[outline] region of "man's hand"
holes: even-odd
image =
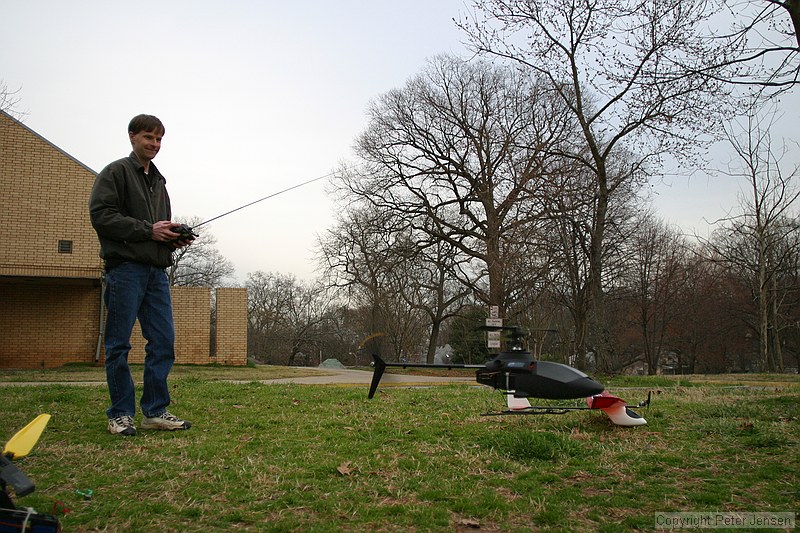
[[[195,238],[191,238],[179,240],[180,236],[180,233],[175,232],[174,229],[180,228],[181,225],[170,221],[158,221],[152,225],[152,239],[158,242],[171,243],[175,249],[189,245]]]

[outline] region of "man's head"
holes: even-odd
[[[165,132],[165,129],[161,121],[155,116],[142,114],[135,117],[130,121],[128,129],[133,152],[146,169],[149,167],[149,163],[156,155],[160,149],[161,140]]]
[[[165,133],[165,129],[160,119],[152,115],[140,114],[131,119],[128,128],[129,133],[136,134],[143,131],[146,132],[153,132],[163,137]]]

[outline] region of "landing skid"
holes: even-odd
[[[592,409],[588,407],[563,407],[541,406],[527,406],[527,407],[516,409],[511,409],[498,412],[483,413],[481,416],[523,415],[548,415],[565,414],[571,411],[588,410]]]
[[[510,390],[505,392],[509,409],[494,413],[484,413],[483,416],[520,415],[554,415],[565,414],[571,411],[600,410],[604,412],[615,425],[626,426],[638,426],[647,424],[645,419],[629,407],[626,402],[606,391],[585,399],[587,406],[531,406],[527,398],[515,395],[515,391]],[[648,392],[648,398],[634,407],[645,407],[650,405],[651,396]]]

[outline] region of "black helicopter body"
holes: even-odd
[[[512,391],[516,398],[533,397],[544,399],[569,399],[584,398],[602,393],[605,387],[577,369],[561,363],[546,361],[535,361],[530,352],[518,350],[503,352],[476,371],[476,382],[504,391]]]
[[[374,370],[368,398],[373,398],[386,367],[411,368],[438,368],[442,369],[465,368],[476,368],[476,382],[501,391],[507,396],[508,409],[496,414],[561,414],[574,410],[599,409],[606,413],[615,425],[636,426],[646,424],[646,420],[630,409],[625,401],[608,393],[603,385],[576,368],[556,362],[536,360],[530,352],[521,348],[521,340],[526,334],[516,327],[505,327],[501,329],[512,331],[512,348],[499,354],[484,364],[435,364],[413,363],[387,363],[377,355],[372,355]],[[529,403],[528,398],[551,400],[586,399],[586,407],[533,406]],[[649,399],[637,406],[649,405]]]

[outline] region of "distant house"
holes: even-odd
[[[661,375],[667,375],[688,374],[690,369],[688,365],[681,363],[680,358],[676,352],[668,351],[663,354],[660,359],[656,374]],[[621,369],[620,373],[626,375],[646,375],[648,372],[648,365],[644,358],[644,354],[640,354],[639,358]]]
[[[102,266],[97,239],[88,217],[87,203],[96,173],[4,112],[0,112],[0,292],[0,368],[49,368],[77,362],[92,363],[102,361],[102,327],[104,316],[102,301]],[[172,289],[176,330],[176,358],[178,363],[214,363],[242,365],[246,363],[247,307],[246,290],[241,288],[216,289],[216,338],[214,347],[211,342],[211,294],[209,289],[177,287]],[[139,333],[132,340],[131,363],[144,359],[144,342]]]

